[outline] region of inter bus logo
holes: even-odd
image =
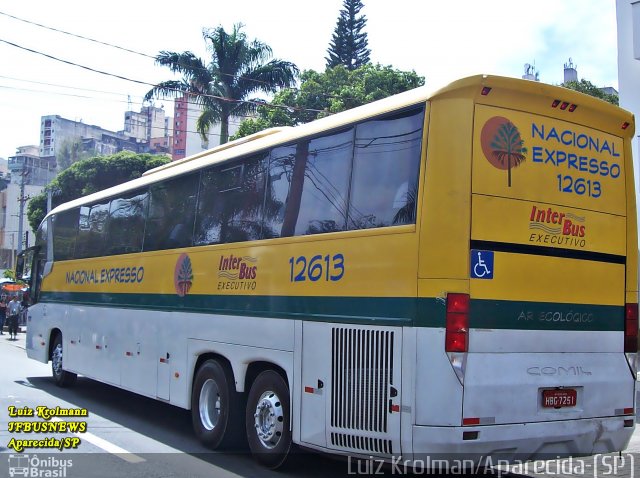
[[[587,225],[585,216],[579,216],[565,211],[557,210],[551,207],[540,207],[533,204],[529,219],[529,229],[542,231],[539,233],[530,233],[529,242],[542,245],[578,247],[583,248],[586,246]]]
[[[511,187],[511,172],[513,168],[517,167],[526,160],[527,149],[524,145],[524,142],[518,129],[511,121],[503,117],[496,116],[488,119],[481,131],[481,144],[483,152],[488,161],[495,167],[502,170],[507,170],[508,182],[508,186]]]
[[[174,286],[177,293],[181,298],[187,295],[193,283],[193,273],[191,261],[189,257],[186,253],[182,253],[179,257],[176,263],[174,274]]]
[[[256,279],[257,273],[257,258],[249,256],[238,257],[233,255],[221,256],[219,266],[218,277],[231,280],[251,280]]]

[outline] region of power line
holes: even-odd
[[[0,75],[0,78],[15,81],[37,84],[75,90],[86,91],[92,92],[109,94],[122,96],[123,94],[119,92],[115,92],[100,90],[84,88],[66,85],[57,84],[39,81],[12,77]]]
[[[0,39],[1,42],[20,49],[57,61],[84,69],[96,73],[117,78],[123,80],[154,87],[158,85],[144,81],[130,78],[79,64],[69,60],[62,59],[46,53],[19,45],[15,43],[2,39]],[[241,100],[203,93],[193,94],[186,93],[188,95],[203,97],[215,99],[231,103],[243,103],[274,108],[301,111],[332,114],[324,110],[319,110],[315,109],[294,107],[282,105],[275,105],[270,103],[247,100]],[[166,88],[167,90],[185,94],[184,91],[173,88]]]
[[[101,41],[77,34],[72,33],[59,29],[31,21],[23,19],[7,13],[0,11],[0,15],[4,15],[5,16],[25,23],[34,25],[39,27],[85,40],[99,44],[111,47],[142,56],[150,58],[155,60],[155,57],[147,54],[113,44],[106,42]]]
[[[53,31],[92,42],[111,47],[158,61],[157,60],[157,56],[152,55],[98,40],[88,37],[52,27],[47,26],[36,22],[31,21],[0,11],[0,14],[19,21]],[[227,73],[218,72],[219,75],[230,77],[236,79],[240,79],[260,84],[271,85],[268,82],[240,75],[235,75]],[[315,93],[328,98],[339,98],[335,95],[325,93]],[[300,88],[290,87],[284,87],[283,90],[295,91],[299,92]],[[210,71],[206,68],[197,68],[202,71]],[[347,97],[346,99],[354,100],[356,99]]]
[[[148,58],[152,59],[156,61],[158,57],[117,45],[105,42],[81,35],[76,34],[28,20],[0,11],[0,14],[13,19],[42,28],[64,34],[99,44],[111,47]],[[268,82],[227,73],[220,72],[218,74],[236,79],[240,79],[261,84],[270,85]],[[197,68],[203,71],[208,71],[208,68]],[[296,90],[295,88],[289,88]]]

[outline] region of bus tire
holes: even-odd
[[[257,461],[268,468],[275,469],[284,465],[292,445],[292,439],[290,427],[290,405],[289,388],[284,378],[274,370],[266,370],[259,374],[253,383],[248,396],[245,420],[248,443],[253,456]]]
[[[242,430],[243,409],[244,402],[241,395],[235,392],[234,381],[230,372],[216,360],[208,360],[202,364],[198,370],[195,378],[191,400],[192,421],[195,433],[201,443],[212,449],[226,449],[240,446],[243,437]]]
[[[76,382],[77,374],[64,370],[63,359],[63,345],[62,334],[58,333],[54,339],[51,355],[52,369],[52,376],[56,385],[63,388],[72,386]]]

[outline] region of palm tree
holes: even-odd
[[[512,168],[516,167],[526,160],[527,149],[524,145],[524,142],[517,127],[512,122],[507,122],[500,125],[496,134],[491,143],[493,150],[493,154],[503,166],[506,159],[507,162],[508,178],[508,186],[511,187],[511,172]]]
[[[205,140],[211,125],[219,122],[221,126],[220,144],[227,143],[229,134],[229,117],[233,115],[242,116],[253,112],[263,100],[248,97],[257,92],[274,93],[279,88],[293,86],[300,70],[291,62],[271,58],[272,50],[268,45],[257,40],[249,41],[242,31],[243,24],[235,24],[231,33],[227,33],[222,26],[211,29],[204,29],[202,33],[212,60],[208,64],[189,51],[179,52],[161,51],[156,57],[156,63],[170,68],[171,72],[183,74],[182,81],[172,80],[162,82],[153,87],[145,96],[146,101],[155,96],[172,96],[185,95],[202,107],[203,111],[196,124],[198,131]]]

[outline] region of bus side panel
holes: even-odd
[[[443,426],[460,426],[462,417],[463,388],[457,378],[444,350],[445,334],[444,328],[430,328],[425,327],[417,329],[416,377],[415,396],[415,424],[420,425]],[[428,450],[413,450],[417,453],[424,452]]]
[[[469,256],[465,253],[460,253],[468,250],[471,218],[471,167],[473,115],[473,101],[469,99],[445,99],[431,102],[428,136],[424,195],[420,226],[421,234],[418,278],[452,279],[469,279]]]

